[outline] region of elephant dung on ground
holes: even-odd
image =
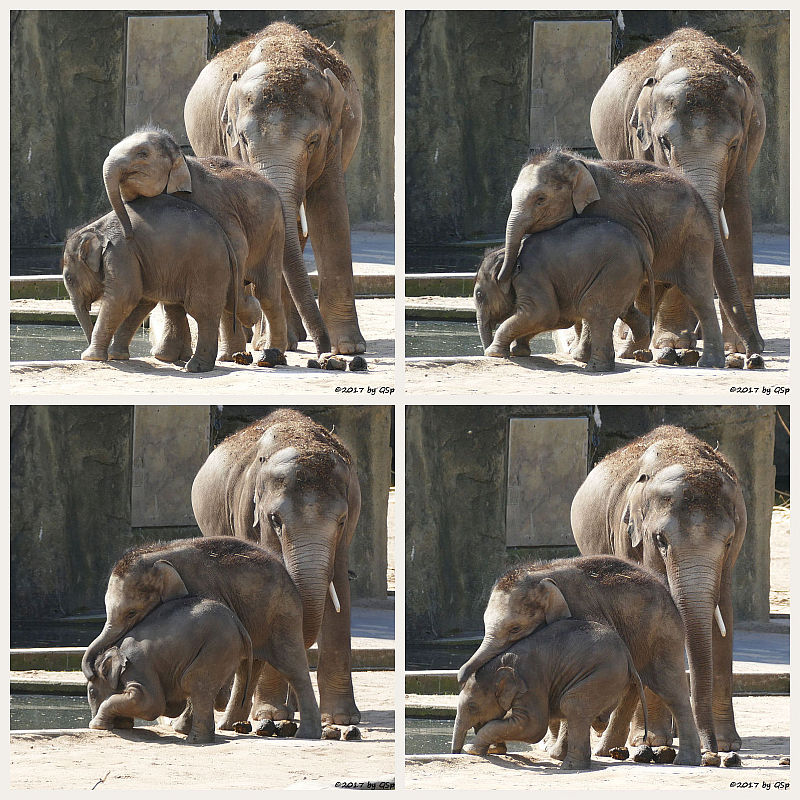
[[[715,245],[722,249],[720,222],[727,238],[724,244],[748,316],[762,350],[763,344],[757,325],[754,296],[752,222],[749,194],[749,175],[758,156],[766,131],[766,116],[758,81],[742,57],[702,32],[689,28],[682,28],[625,59],[611,72],[594,99],[591,111],[591,127],[596,146],[605,159],[642,159],[678,170],[697,188],[713,218]],[[666,300],[665,314],[684,319],[683,327],[692,325],[684,300],[673,291]],[[726,314],[723,318],[723,334],[726,348],[742,350],[741,333]]]
[[[673,170],[640,161],[598,161],[558,147],[532,155],[522,168],[512,191],[512,207],[506,225],[505,259],[497,278],[502,282],[509,279],[513,273],[523,236],[552,228],[571,218],[575,215],[609,218],[630,230],[649,259],[661,292],[670,285],[677,287],[695,312],[702,325],[704,345],[700,366],[725,367],[725,355],[714,299],[716,287],[721,306],[746,344],[748,356],[763,349],[744,311],[737,284],[707,208],[695,187]],[[696,342],[692,326],[688,328],[666,312],[656,315],[652,347],[691,348]],[[642,292],[636,304],[640,307],[649,305],[649,299]],[[629,348],[618,353],[618,357],[632,357],[633,349]]]
[[[214,368],[220,319],[226,304],[235,314],[237,261],[229,239],[213,217],[198,207],[174,197],[164,195],[137,200],[129,205],[129,220],[135,239],[127,238],[117,216],[112,212],[70,234],[66,242],[62,263],[63,278],[76,315],[90,344],[80,358],[96,361],[129,359],[129,342],[147,315],[159,301],[178,307],[197,321],[198,337],[195,351],[185,366],[188,372],[208,371]],[[102,297],[101,308],[94,327],[89,316],[91,304]]]
[[[354,724],[361,719],[353,694],[351,668],[350,621],[350,594],[348,570],[348,550],[360,514],[361,494],[355,463],[342,442],[334,435],[296,410],[282,409],[226,438],[207,458],[193,482],[192,505],[197,523],[204,535],[225,535],[255,541],[282,559],[302,598],[303,634],[306,647],[318,641],[319,655],[317,674],[322,720],[336,724]],[[256,691],[257,703],[278,704],[285,695],[285,683],[264,671]]]
[[[214,741],[214,700],[220,690],[226,686],[234,672],[248,694],[251,688],[252,646],[250,638],[235,613],[221,603],[196,597],[186,597],[167,601],[130,629],[119,644],[99,653],[93,663],[93,675],[88,679],[87,694],[92,716],[89,727],[95,729],[132,727],[135,718],[154,720],[161,715],[178,717],[172,726],[177,732],[185,734],[189,743],[206,743]]]
[[[307,657],[302,635],[302,607],[299,594],[281,561],[256,544],[223,537],[180,540],[165,544],[157,543],[130,550],[115,564],[109,577],[105,600],[107,620],[102,631],[86,650],[82,662],[83,673],[89,680],[94,676],[97,657],[163,604],[174,599],[194,595],[223,603],[235,613],[250,637],[254,655],[253,684],[266,666],[277,671],[293,687],[302,717],[297,737],[319,739],[321,731],[319,710],[310,680]],[[231,730],[234,723],[248,717],[251,707],[251,698],[241,681],[235,681],[220,729]],[[256,704],[252,712],[255,719],[290,718],[285,694],[275,706]]]
[[[614,629],[629,650],[635,667],[644,685],[660,696],[672,712],[677,724],[680,746],[675,764],[700,765],[700,741],[689,698],[689,689],[684,666],[684,631],[681,617],[669,592],[656,574],[636,564],[611,556],[585,556],[516,566],[499,578],[493,585],[484,615],[485,635],[478,649],[457,674],[461,684],[481,666],[539,627],[567,616],[601,623]],[[635,691],[629,691],[611,717],[596,754],[608,755],[611,748],[625,745],[631,717],[638,701]],[[631,743],[639,743],[644,737],[644,731],[631,730]]]
[[[665,578],[684,622],[693,701],[700,734],[711,751],[738,750],[742,742],[735,726],[732,698],[732,654],[733,640],[732,574],[747,528],[747,514],[742,491],[733,468],[718,452],[683,429],[672,426],[662,426],[607,456],[591,471],[576,494],[571,509],[572,528],[577,545],[583,554],[609,553],[644,565]]]
[[[103,173],[107,195],[128,239],[133,236],[126,204],[140,197],[154,197],[166,192],[201,207],[215,219],[225,232],[236,254],[239,271],[237,278],[238,318],[244,325],[251,326],[260,321],[262,310],[268,322],[270,336],[253,340],[253,349],[274,348],[283,352],[287,347],[287,327],[281,287],[285,233],[282,205],[276,189],[260,173],[246,165],[220,157],[198,158],[184,155],[171,135],[158,127],[144,126],[112,147],[104,163]],[[165,326],[153,350],[154,356],[168,363],[184,356],[190,345],[189,329],[181,308],[167,305]],[[244,331],[235,329],[232,313],[224,313],[220,330],[219,360],[231,361],[234,353],[244,350],[246,344]],[[306,274],[299,277],[301,291],[311,291]],[[252,284],[255,295],[243,294],[244,284]]]
[[[477,735],[475,742],[465,748],[470,754],[485,755],[490,747],[510,741],[538,742],[544,737],[551,720],[566,720],[567,739],[563,750],[550,754],[562,762],[561,769],[590,769],[590,727],[596,718],[615,708],[629,690],[634,689],[644,703],[642,683],[633,665],[628,649],[614,630],[596,622],[569,619],[569,608],[564,604],[558,613],[564,616],[514,644],[502,655],[496,656],[470,676],[461,688],[452,742],[452,753],[461,752],[468,729],[474,727]]]
[[[365,351],[365,342],[359,329],[355,305],[349,217],[343,177],[359,139],[362,120],[362,100],[352,72],[337,51],[287,22],[277,22],[217,55],[203,70],[187,96],[184,114],[189,141],[198,156],[225,155],[252,165],[273,182],[282,198],[286,227],[284,272],[291,295],[320,352],[356,353]],[[310,289],[297,291],[306,273],[302,253],[306,233],[298,230],[298,220],[306,219],[319,275],[319,310]],[[295,315],[290,321],[290,333],[300,340],[305,334]]]
[[[499,283],[495,277],[504,258],[504,247],[488,252],[479,267],[473,292],[479,329],[486,356],[530,355],[530,338],[541,333],[580,324],[581,336],[573,352],[574,359],[586,363],[589,371],[605,371],[614,369],[613,327],[618,317],[626,318],[635,329],[643,322],[644,347],[649,341],[650,327],[632,305],[643,280],[649,279],[651,294],[654,290],[650,263],[634,235],[626,227],[602,218],[575,218],[554,228],[526,238],[518,257],[518,267],[509,281]],[[499,324],[493,339],[492,329]]]

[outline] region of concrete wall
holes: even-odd
[[[732,463],[742,484],[748,511],[748,530],[735,572],[735,612],[738,619],[767,619],[769,611],[769,535],[774,483],[774,407],[662,406],[599,407],[600,428],[592,406],[407,406],[406,417],[406,636],[412,642],[482,629],[482,616],[492,583],[510,565],[521,560],[558,558],[577,554],[576,546],[508,547],[506,529],[507,468],[509,420],[521,417],[588,417],[589,465],[593,465],[605,454],[662,423],[680,424],[702,439],[716,446]],[[549,483],[540,481],[542,495],[553,491]]]
[[[101,608],[109,569],[128,547],[144,543],[200,535],[187,504],[194,476],[214,442],[273,409],[265,407],[109,406],[11,406],[11,536],[10,547],[11,619],[31,620],[63,616]],[[386,521],[391,462],[391,407],[339,407],[300,409],[341,435],[357,462],[362,491],[362,512],[351,549],[351,568],[358,576],[350,585],[355,598],[386,600]]]
[[[127,20],[132,16],[207,15],[205,11],[158,12],[94,11],[28,11],[11,11],[10,52],[11,86],[10,119],[11,245],[17,249],[63,242],[66,230],[110,210],[101,177],[102,163],[110,147],[125,136],[126,80],[134,90],[154,84],[151,76],[139,86],[126,69]],[[330,11],[282,12],[248,12],[222,11],[219,27],[208,14],[211,55],[274,21],[284,17],[338,48],[353,69],[364,97],[364,123],[361,139],[346,179],[352,224],[392,226],[394,187],[394,15],[385,11],[342,12]],[[181,117],[185,91],[159,94],[157,107],[172,100],[174,116]]]
[[[765,142],[751,179],[754,227],[788,230],[789,218],[789,16],[787,11],[722,11],[712,12],[624,11],[624,30],[620,30],[616,12],[482,11],[409,11],[406,16],[406,186],[407,240],[418,244],[501,236],[510,205],[510,189],[528,153],[532,81],[531,72],[531,28],[534,20],[611,19],[613,24],[612,64],[684,24],[696,25],[735,50],[739,48],[761,82],[769,126]],[[573,147],[581,146],[579,131],[561,127],[556,132],[561,143]],[[588,120],[591,99],[599,84],[591,91],[576,91],[576,96],[586,96],[584,115]],[[582,82],[581,73],[572,73],[569,80]]]

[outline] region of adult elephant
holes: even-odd
[[[684,27],[624,60],[612,71],[596,95],[591,108],[591,128],[598,151],[606,159],[643,159],[676,169],[695,185],[712,215],[716,240],[722,245],[720,226],[726,239],[725,246],[749,318],[763,346],[757,325],[754,297],[752,222],[749,195],[749,176],[761,148],[766,128],[766,115],[757,79],[743,59],[704,33]],[[691,328],[691,315],[683,299],[673,290],[664,302],[671,316],[681,316]],[[723,335],[727,349],[743,351],[742,342],[723,314]]]
[[[201,71],[186,100],[184,116],[190,142],[197,156],[224,155],[249,163],[274,183],[281,197],[286,223],[284,272],[291,290],[293,276],[305,275],[298,219],[306,221],[319,273],[319,311],[323,318],[314,322],[313,293],[293,297],[319,352],[357,353],[366,350],[355,309],[349,217],[343,177],[358,142],[362,120],[361,96],[351,71],[335,50],[290,24],[279,21],[219,54]],[[305,335],[295,315],[290,320],[290,342]]]
[[[701,735],[711,719],[719,751],[739,750],[742,741],[736,730],[732,702],[732,651],[733,641],[732,574],[745,534],[748,519],[742,492],[734,470],[718,452],[679,427],[663,426],[610,454],[591,471],[576,494],[571,507],[571,523],[577,545],[583,554],[612,554],[642,564],[665,577],[684,623],[693,703]],[[659,725],[651,713],[651,730]]]
[[[303,637],[307,648],[317,640],[319,648],[318,679],[322,720],[339,724],[358,723],[361,716],[354,699],[351,673],[350,604],[348,549],[360,514],[361,496],[355,464],[340,439],[295,410],[280,410],[225,439],[209,456],[195,478],[192,489],[192,506],[198,525],[205,536],[230,535],[257,542],[282,559],[301,596],[303,612]],[[281,707],[286,701],[286,682],[268,667],[263,670],[256,691],[255,705]]]

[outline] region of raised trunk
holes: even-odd
[[[91,344],[91,340],[93,329],[93,325],[88,307],[84,303],[79,301],[76,297],[72,297],[72,306],[75,314],[87,339],[87,343]]]
[[[458,673],[458,679],[459,683],[465,682],[471,675],[492,658],[504,650],[505,645],[494,640],[485,637],[478,649],[468,661],[460,669]]]
[[[498,281],[510,280],[516,265],[523,236],[527,233],[527,220],[522,210],[512,207],[507,223],[505,239],[505,251],[503,264],[497,277]]]
[[[463,715],[458,711],[454,725],[451,747],[451,753],[460,753],[463,748],[467,732],[470,727],[463,718]]]
[[[117,626],[113,626],[107,622],[98,637],[87,647],[82,659],[82,669],[83,673],[87,679],[91,679],[94,675],[94,664],[97,657],[111,646],[127,632],[127,630]]]
[[[103,178],[107,194],[112,207],[123,229],[124,233],[126,239],[131,239],[133,235],[132,226],[119,188],[120,180],[120,168],[110,156],[105,161],[103,167]]]

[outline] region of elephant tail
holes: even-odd
[[[630,653],[626,647],[628,663],[629,676],[631,680],[631,684],[635,684],[638,691],[643,712],[644,722],[644,732],[645,742],[647,741],[648,729],[649,727],[647,711],[647,704],[641,679],[633,663]]]
[[[231,271],[231,284],[233,295],[232,309],[233,311],[233,332],[236,332],[239,293],[243,286],[243,281],[241,276],[237,257],[229,238],[224,230],[220,226],[220,230],[224,239],[228,254]]]
[[[654,326],[655,304],[655,283],[651,260],[643,253],[642,258],[643,267],[647,277],[649,289],[649,299],[650,303],[649,318],[649,336],[652,341]]]

